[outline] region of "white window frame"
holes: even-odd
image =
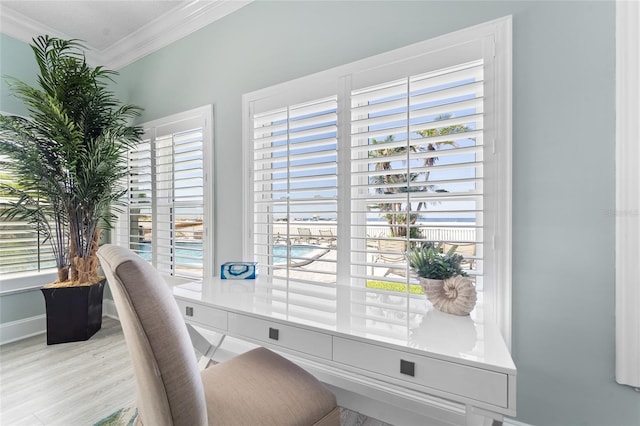
[[[146,132],[155,133],[155,129],[180,128],[184,123],[201,122],[203,131],[203,157],[204,177],[203,200],[204,204],[203,221],[203,280],[214,275],[213,263],[206,260],[214,258],[214,246],[213,221],[214,203],[213,160],[213,105],[207,105],[148,122],[141,125]],[[118,225],[113,231],[111,237],[113,242],[119,245],[129,247],[130,241],[130,233],[128,205],[123,214],[119,215]],[[155,225],[157,219],[156,192],[162,190],[156,190],[154,182],[153,187],[152,220]],[[167,280],[176,283],[193,280],[187,278],[167,276]],[[154,254],[152,262],[155,266],[156,257]],[[154,233],[165,231],[158,231],[154,225]],[[150,154],[154,157],[154,148]],[[162,134],[170,134],[163,130]],[[178,133],[172,131],[169,133]]]
[[[638,306],[640,302],[640,265],[637,261],[640,257],[640,190],[638,186],[640,178],[640,127],[638,120],[640,113],[640,85],[638,81],[640,68],[640,3],[627,1],[616,1],[616,208],[614,214],[616,225],[616,349],[616,379],[618,383],[640,388],[640,310]]]
[[[243,95],[243,165],[245,172],[243,179],[244,196],[243,241],[243,254],[245,259],[253,259],[253,243],[252,154],[252,104],[259,101],[265,110],[273,96],[273,108],[300,103],[332,94],[338,94],[338,140],[349,141],[350,131],[350,105],[343,104],[350,94],[350,76],[374,70],[390,64],[401,63],[410,59],[474,41],[492,39],[495,51],[484,53],[495,57],[491,64],[485,68],[485,75],[491,75],[489,84],[496,86],[485,88],[485,93],[492,93],[491,107],[494,111],[495,122],[491,123],[491,130],[485,134],[485,162],[485,170],[493,179],[485,181],[485,189],[489,197],[485,201],[495,213],[489,225],[495,237],[485,242],[485,250],[493,250],[495,261],[491,267],[493,284],[484,288],[484,319],[495,322],[499,327],[508,346],[511,340],[511,265],[512,205],[511,172],[512,42],[512,17],[502,18],[368,58],[349,64]],[[351,200],[349,196],[342,198],[338,198],[338,247],[350,247],[350,224],[349,213]],[[339,142],[339,187],[348,189],[350,185],[349,143]],[[338,250],[338,286],[348,284],[350,250]]]

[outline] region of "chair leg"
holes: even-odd
[[[186,324],[188,333],[189,333],[192,343],[195,349],[203,355],[198,362],[200,369],[205,369],[213,362],[212,358],[217,350],[222,344],[226,336],[225,334],[222,334],[217,343],[213,344],[201,334],[190,324]]]

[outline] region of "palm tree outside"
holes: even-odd
[[[400,146],[382,147],[369,152],[370,158],[384,159],[375,163],[374,169],[377,173],[370,178],[370,183],[378,194],[400,194],[410,192],[436,191],[435,186],[427,183],[429,179],[429,170],[419,171],[406,171],[406,167],[402,169],[394,169],[392,162],[404,157],[401,161],[406,163],[411,153],[428,152],[435,151],[444,146],[455,146],[455,141],[441,141],[433,142],[428,139],[437,137],[470,131],[468,127],[460,124],[456,124],[448,126],[431,128],[415,132],[426,140],[423,144],[405,144]],[[376,204],[381,216],[387,220],[391,237],[407,237],[407,230],[411,239],[419,239],[419,230],[414,226],[420,214],[419,212],[426,206],[426,202],[419,202],[414,206],[405,202],[388,202]],[[438,160],[437,156],[428,156],[422,160],[424,169],[433,166]],[[394,137],[390,134],[382,142],[372,138],[372,144],[384,146],[394,142]],[[442,114],[435,118],[434,122],[445,121],[451,119],[451,114]],[[388,162],[383,160],[389,158]]]

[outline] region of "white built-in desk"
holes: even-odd
[[[325,382],[337,387],[389,402],[406,401],[408,407],[425,407],[425,414],[434,407],[449,409],[457,407],[463,423],[501,422],[504,415],[515,416],[516,388],[516,369],[503,339],[496,326],[470,317],[458,317],[433,310],[424,297],[395,296],[366,289],[340,286],[314,289],[254,280],[235,281],[215,279],[208,284],[190,283],[174,287],[174,296],[187,323],[274,349],[296,362]]]

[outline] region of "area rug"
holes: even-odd
[[[133,407],[120,409],[96,423],[93,426],[133,426],[137,417],[137,408]],[[346,426],[392,426],[375,419],[373,419],[357,412],[340,407],[341,415],[341,425]]]
[[[136,407],[129,407],[120,409],[94,424],[94,426],[133,426],[137,417],[138,413]]]

